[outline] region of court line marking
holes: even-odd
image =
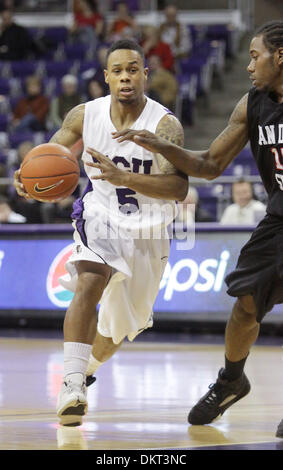
[[[266,441],[267,440],[261,441],[249,441],[233,443],[210,444],[202,444],[192,445],[189,447],[172,447],[162,448],[162,450],[190,450],[195,447],[199,448],[206,447],[214,447],[231,446],[231,447],[240,445],[261,444],[277,443],[281,441],[283,443],[282,438],[276,438],[275,436],[274,440]],[[147,450],[158,450],[158,448],[151,448],[149,449],[144,449]]]
[[[157,448],[153,447],[147,448],[148,447],[142,448],[132,448],[131,450],[176,450],[189,450],[195,448],[209,447],[232,446],[244,445],[257,444],[271,443],[282,442],[282,438],[277,438],[275,437],[269,440],[255,441],[231,442],[218,444],[214,443],[215,444],[207,444],[209,443],[202,444],[196,443],[198,444],[189,444],[189,446],[167,447],[160,446]],[[45,416],[52,413],[47,413],[43,416],[31,417],[29,418],[23,414],[22,417],[28,419],[19,419],[22,415],[14,416],[16,419],[1,420],[0,416],[0,421],[9,422],[13,423],[16,422],[36,422],[41,421],[52,422],[56,421],[59,425],[57,416]],[[114,449],[117,450],[125,450],[122,448],[120,449]],[[104,423],[101,420],[100,423]]]

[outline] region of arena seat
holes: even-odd
[[[0,78],[0,95],[9,95],[11,90],[9,79],[5,78]]]
[[[14,61],[10,62],[11,75],[15,78],[22,78],[27,76],[30,75],[36,74],[38,71],[39,66],[39,62],[34,60],[35,61]]]
[[[9,116],[6,114],[0,114],[0,132],[6,132],[8,128],[9,120]]]
[[[9,141],[10,147],[15,148],[17,148],[21,143],[25,141],[29,141],[34,142],[34,132],[13,132],[8,135],[8,139]]]
[[[45,71],[47,76],[50,77],[55,77],[59,78],[65,75],[65,74],[72,73],[74,68],[74,61],[67,60],[65,61],[59,62],[53,61],[49,61],[45,62]]]
[[[78,60],[83,61],[87,58],[87,54],[89,50],[89,46],[85,44],[79,43],[75,43],[77,44],[66,44],[63,49],[63,52],[67,60]]]

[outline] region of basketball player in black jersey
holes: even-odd
[[[250,239],[241,251],[236,268],[225,280],[228,286],[228,294],[237,298],[230,318],[226,327],[225,339],[226,343],[225,358],[225,368],[220,369],[216,383],[210,386],[208,391],[191,410],[188,417],[189,423],[197,425],[208,424],[223,414],[225,410],[248,393],[250,389],[250,384],[243,370],[250,348],[258,336],[261,320],[277,303],[283,303],[283,21],[273,21],[262,26],[256,31],[250,45],[250,62],[247,68],[253,87],[237,104],[224,131],[213,141],[208,150],[202,151],[185,150],[146,131],[135,131],[128,130],[112,135],[120,141],[131,140],[153,152],[159,152],[177,168],[189,176],[201,177],[211,180],[219,176],[249,141],[264,185],[268,195],[267,214],[254,231]],[[283,437],[283,419],[278,427],[276,437]]]

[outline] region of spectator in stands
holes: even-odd
[[[9,178],[13,178],[13,175],[15,171],[19,168],[23,161],[25,156],[34,146],[34,144],[30,141],[23,141],[23,142],[19,144],[18,148],[16,150],[12,149],[8,152],[8,156],[6,164],[6,176]],[[16,195],[16,191],[13,185],[11,185],[8,190],[7,192],[8,196],[12,198]]]
[[[166,19],[165,22],[160,25],[160,37],[162,41],[170,45],[171,50],[173,55],[175,59],[180,59],[188,57],[191,51],[192,46],[192,42],[190,32],[187,25],[183,25],[178,21],[177,16],[177,7],[173,4],[169,4],[165,9],[165,15]]]
[[[34,44],[33,40],[25,28],[17,24],[13,20],[13,15],[12,11],[8,9],[1,10],[0,40],[0,60],[21,60],[29,56],[30,53],[34,51]]]
[[[26,80],[26,96],[19,100],[14,110],[13,126],[15,131],[43,131],[46,129],[45,125],[46,119],[49,109],[49,100],[41,93],[41,79],[37,76],[29,76]]]
[[[87,98],[86,96],[87,101],[93,100],[97,98],[99,98],[105,96],[104,89],[100,82],[96,81],[98,80],[91,79],[88,83],[87,88]]]
[[[1,0],[0,3],[0,10],[9,9],[9,10],[13,10],[18,7],[22,4],[24,0]]]
[[[82,102],[82,98],[78,90],[78,80],[76,76],[69,74],[62,77],[61,84],[62,92],[56,97],[51,100],[49,118],[51,126],[58,129],[61,125],[67,113],[74,107]]]
[[[263,216],[266,211],[266,206],[262,202],[258,201],[253,198],[253,189],[251,183],[243,179],[233,183],[232,188],[232,194],[233,204],[230,205],[225,209],[220,221],[221,224],[234,225],[256,224]]]
[[[149,59],[153,55],[159,56],[162,62],[162,65],[164,68],[174,72],[174,58],[171,50],[169,45],[160,40],[159,31],[156,27],[152,26],[145,26],[143,32],[143,39],[141,44],[143,48],[146,59]]]
[[[90,68],[86,70],[81,74],[82,78],[88,81],[93,80],[98,82],[103,89],[103,96],[107,95],[109,93],[109,89],[108,84],[105,83],[104,70],[106,67],[106,57],[108,49],[108,47],[104,45],[102,45],[97,49],[98,66],[90,66]]]
[[[149,73],[147,83],[147,91],[149,97],[154,96],[162,104],[168,108],[172,111],[176,110],[175,109],[176,101],[178,89],[178,83],[173,73],[163,67],[159,56],[153,55],[148,60]],[[150,95],[153,91],[154,95]]]
[[[10,205],[8,198],[5,197],[0,195],[0,224],[2,223],[6,224],[7,223],[24,223],[26,222],[26,218],[20,214],[17,213],[13,211]]]
[[[205,209],[201,207],[201,203],[197,189],[193,186],[189,185],[188,193],[186,197],[183,201],[178,204],[179,208],[179,212],[175,222],[182,222],[188,226],[193,224],[195,222],[213,222],[214,220],[213,216]]]
[[[114,41],[125,38],[125,36],[135,38],[133,37],[137,37],[139,30],[138,26],[128,7],[127,2],[122,1],[117,4],[117,11],[116,16],[112,22],[109,25],[107,29],[107,36],[111,42]]]
[[[92,2],[87,0],[76,0],[74,3],[74,22],[70,30],[71,38],[72,36],[74,40],[78,39],[90,45],[95,49],[98,45],[99,41],[103,39],[104,29],[104,20],[102,16],[98,11],[96,4],[96,2]]]
[[[24,141],[20,143],[17,149],[17,161],[15,170],[19,168],[19,167],[22,163],[24,159],[27,154],[34,146],[33,142],[29,141]]]

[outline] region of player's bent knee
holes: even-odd
[[[255,303],[253,297],[249,295],[250,296],[243,296],[238,298],[237,301],[238,304],[242,311],[247,314],[254,316],[256,316],[256,308]]]
[[[103,291],[106,286],[107,282],[107,278],[105,275],[96,273],[85,272],[78,274],[78,279],[76,293],[82,293],[85,295],[91,295],[99,291]]]
[[[257,322],[256,317],[256,312],[253,308],[253,304],[248,301],[244,300],[243,302],[242,298],[238,298],[234,305],[234,308],[233,308],[231,320],[245,329],[253,329],[255,326]]]

